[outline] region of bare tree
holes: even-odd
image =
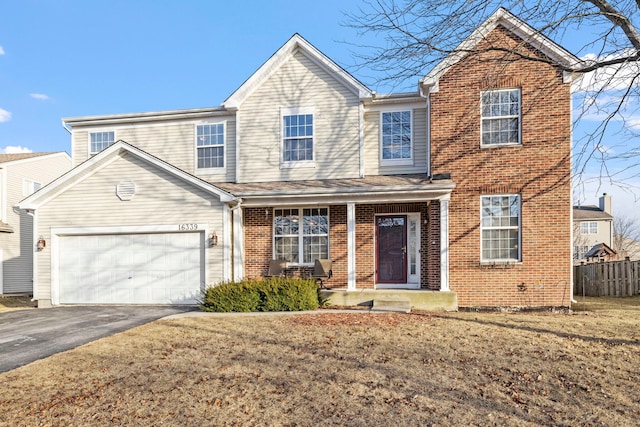
[[[640,259],[640,221],[636,218],[628,217],[623,215],[621,216],[616,216],[613,221],[613,249],[617,252],[619,257],[628,257],[633,260]]]
[[[638,31],[640,0],[576,0],[570,1],[542,0],[532,1],[510,0],[499,2],[488,0],[365,0],[363,6],[348,16],[346,25],[358,29],[361,35],[374,35],[370,39],[380,40],[380,44],[355,47],[360,69],[375,71],[375,82],[395,89],[424,76],[428,71],[450,54],[461,53],[472,55],[483,53],[459,45],[501,5],[536,29],[540,33],[561,44],[572,37],[581,40],[581,46],[572,52],[583,59],[571,64],[554,63],[552,59],[524,55],[521,51],[504,52],[512,60],[514,54],[523,60],[547,61],[564,71],[583,75],[582,83],[575,89],[578,94],[575,105],[580,108],[575,120],[597,119],[575,141],[574,175],[579,178],[576,184],[584,184],[587,170],[598,170],[597,177],[621,186],[640,175],[640,137],[640,108],[640,35]],[[620,143],[614,144],[605,138],[615,134]],[[499,46],[488,49],[501,50]]]

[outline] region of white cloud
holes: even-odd
[[[30,149],[25,147],[17,146],[7,146],[3,148],[0,148],[0,154],[11,154],[26,153],[30,153],[34,152]]]
[[[2,46],[0,46],[0,55],[4,55],[5,53],[5,52]]]
[[[35,99],[42,100],[48,100],[49,98],[49,96],[45,94],[37,93],[33,93],[29,94],[29,96]]]
[[[10,112],[1,108],[0,109],[0,123],[9,121],[11,119],[12,115]]]

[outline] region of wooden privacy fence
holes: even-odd
[[[640,294],[640,261],[633,261],[626,260],[622,261],[613,261],[593,263],[574,266],[574,295],[579,296],[583,295],[588,296],[630,296]]]

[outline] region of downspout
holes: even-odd
[[[428,90],[425,94],[423,83],[421,80],[418,85],[419,93],[421,97],[425,98],[426,102],[426,167],[426,175],[431,178],[431,121],[430,119],[431,115],[431,111],[430,94]]]
[[[39,292],[37,278],[37,252],[34,248],[37,241],[38,231],[38,225],[37,220],[36,211],[32,209],[25,209],[25,211],[28,215],[32,217],[32,243],[31,247],[32,253],[32,285],[33,295],[31,301],[39,301]]]

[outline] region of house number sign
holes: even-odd
[[[198,224],[192,223],[184,223],[178,225],[178,230],[181,231],[189,231],[198,230]]]

